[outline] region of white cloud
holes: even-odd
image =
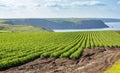
[[[98,4],[102,4],[101,3],[100,1],[102,0],[42,0],[44,1],[40,0],[0,0],[0,5],[7,6],[5,7],[13,9],[26,8],[30,8],[28,9],[32,8],[41,7],[39,6],[46,7],[60,7],[64,8],[67,7],[71,7],[84,6],[84,5],[89,6],[93,6]]]
[[[67,4],[68,0],[45,0],[45,2],[44,6],[49,7],[63,7]]]
[[[99,5],[103,5],[103,3],[99,0],[46,0],[45,5],[45,6],[50,7],[59,7],[57,6],[62,7],[70,7],[83,6],[90,6]]]
[[[26,7],[34,7],[38,4],[37,1],[33,0],[0,0],[0,4],[7,6],[5,7],[13,8]]]
[[[35,17],[33,18],[40,17],[69,17],[96,17],[96,14],[98,17],[103,16],[107,16],[107,17],[111,16],[115,16],[117,17],[120,12],[118,6],[116,6],[117,4],[115,6],[116,1],[112,0],[111,1],[105,0],[0,0],[0,18],[3,18],[7,17],[5,18],[18,17],[24,18],[29,17],[27,18]],[[104,4],[108,5],[109,6],[101,7],[95,7],[100,5]],[[120,4],[120,0],[117,1],[119,1],[118,4]],[[113,9],[115,10],[110,10]],[[89,14],[88,12],[89,10]]]
[[[71,6],[72,5],[75,6],[78,5],[76,6],[88,5],[96,5],[102,3],[99,1],[75,1],[77,2],[72,2]]]

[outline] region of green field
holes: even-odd
[[[88,32],[57,32],[59,33],[51,32],[42,33],[38,32],[30,33],[31,32],[15,33],[0,33],[0,69],[8,68],[14,66],[22,64],[30,61],[31,60],[41,57],[44,58],[52,57],[59,58],[65,58],[78,59],[80,56],[84,48],[91,48],[100,46],[103,47],[115,47],[120,46],[120,35],[117,33],[113,31],[92,31]]]
[[[15,24],[17,25],[5,24],[6,20],[0,20],[0,32],[54,32],[51,30],[40,27],[29,25],[19,25]]]
[[[52,30],[49,30],[39,27],[28,25],[16,25],[4,24],[0,24],[0,32],[52,32]]]

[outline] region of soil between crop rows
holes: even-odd
[[[0,71],[0,73],[101,73],[105,70],[113,65],[116,61],[120,60],[120,48],[114,48],[116,47],[111,48],[97,47],[96,48],[90,49],[84,49],[84,50],[80,58],[81,59],[76,60],[68,59],[61,59],[57,58],[59,59],[51,58],[39,58],[35,60],[20,66],[15,67],[8,69],[4,71]]]

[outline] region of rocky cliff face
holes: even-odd
[[[103,21],[99,20],[84,20],[79,23],[79,27],[82,29],[86,29],[99,28],[107,28],[108,26],[106,24],[105,25]]]

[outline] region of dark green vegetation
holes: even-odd
[[[71,32],[57,33],[51,32],[42,33],[38,32],[34,33],[0,33],[0,69],[9,68],[13,66],[19,65],[27,62],[37,58],[40,57],[45,58],[49,57],[62,58],[67,58],[78,59],[80,56],[84,48],[91,48],[99,46],[106,47],[115,47],[120,46],[120,35],[117,33],[113,31],[93,31],[89,32]]]
[[[78,18],[74,19],[70,18],[69,19],[65,18],[58,18],[54,19],[50,18],[51,19],[8,19],[4,20],[3,24],[4,22],[5,24],[18,25],[30,25],[34,26],[41,27],[48,29],[53,29],[51,30],[56,29],[85,29],[100,28],[108,28],[108,27],[102,20],[94,19],[76,19]]]

